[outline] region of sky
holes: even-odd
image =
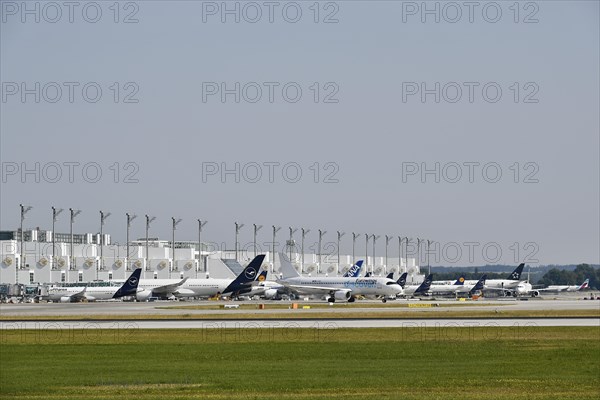
[[[118,243],[125,241],[125,212],[136,214],[131,236],[144,237],[144,215],[156,216],[149,235],[170,239],[173,217],[180,219],[176,234],[177,240],[197,240],[198,218],[207,222],[202,239],[233,249],[235,222],[244,223],[239,242],[252,243],[252,224],[265,225],[257,234],[261,249],[270,246],[273,225],[280,226],[279,241],[289,236],[288,227],[311,229],[306,241],[314,248],[319,228],[325,231],[323,242],[336,242],[336,231],[343,232],[341,252],[352,253],[352,232],[358,233],[356,255],[365,254],[365,234],[382,236],[375,242],[378,257],[385,253],[385,235],[390,235],[389,255],[398,255],[397,236],[432,240],[431,264],[442,265],[600,263],[600,234],[599,5],[598,1],[478,2],[326,1],[266,2],[137,1],[131,2],[1,2],[0,37],[0,134],[1,183],[0,230],[14,230],[20,223],[19,203],[34,207],[26,216],[24,227],[51,228],[51,207],[82,209],[74,224],[77,232],[98,232],[101,210],[112,213],[103,227]],[[57,231],[69,231],[66,212],[57,220]]]

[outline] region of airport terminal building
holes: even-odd
[[[67,283],[115,280],[124,280],[135,268],[143,268],[142,278],[149,279],[180,278],[201,278],[205,277],[228,278],[235,276],[240,264],[245,266],[255,255],[252,249],[243,248],[239,251],[218,249],[214,244],[188,241],[175,241],[175,247],[169,241],[156,238],[143,238],[124,244],[112,243],[110,234],[72,234],[57,233],[39,229],[23,230],[23,238],[20,231],[0,231],[0,284],[24,284]],[[351,255],[339,255],[339,265],[337,251],[333,254],[324,250],[320,254],[310,253],[300,254],[298,247],[291,246],[287,243],[274,251],[285,251],[295,268],[303,274],[315,276],[339,276],[346,272],[354,262]],[[377,276],[384,276],[391,272],[397,277],[400,273],[408,272],[407,283],[420,282],[423,278],[414,258],[388,257],[386,266],[386,258],[368,256],[358,253],[356,259],[364,259],[363,272],[370,271]],[[272,251],[257,251],[257,254],[266,254],[263,269],[269,270],[271,280],[280,277],[280,267],[279,257],[273,257]]]

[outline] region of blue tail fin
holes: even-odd
[[[520,280],[521,275],[525,265],[526,264],[522,263],[508,276],[507,280]]]
[[[121,287],[116,291],[112,298],[119,298],[125,296],[131,296],[136,294],[141,274],[141,268],[139,268],[134,271]]]
[[[485,283],[485,282],[487,278],[487,274],[484,274],[477,282],[473,287],[470,292],[483,290]]]
[[[397,282],[402,288],[404,288],[406,284],[407,272],[404,272],[400,277]]]
[[[363,262],[363,260],[359,260],[342,276],[344,277],[348,277],[353,278],[358,277],[362,268]]]
[[[463,274],[461,275],[460,275],[456,282],[455,281],[454,285],[464,285],[465,277],[465,275]]]
[[[389,273],[386,277],[388,279],[393,279],[393,277],[394,273],[393,272]]]
[[[365,278],[367,278],[371,277],[372,273],[373,272],[368,272],[365,274]]]
[[[421,284],[415,291],[415,293],[425,293],[429,291],[433,280],[433,274],[429,274]]]
[[[224,293],[236,292],[242,289],[246,285],[247,285],[256,279],[259,274],[260,269],[266,255],[262,254],[255,257],[244,269],[239,276],[234,279],[223,292]]]

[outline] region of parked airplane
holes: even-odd
[[[277,282],[293,293],[313,295],[326,295],[329,302],[334,302],[338,300],[351,302],[355,301],[355,295],[374,296],[393,296],[402,294],[403,290],[395,281],[385,278],[355,278],[333,277],[302,277],[291,264],[285,255],[280,255],[281,259],[281,271],[284,277]],[[381,301],[386,302],[385,298]]]
[[[420,285],[405,286],[403,295],[407,296],[426,296],[430,295],[429,289],[433,280],[433,274],[429,274],[425,279]]]
[[[138,301],[144,301],[151,297],[168,297],[172,296],[181,297],[212,297],[220,295],[230,294],[250,288],[253,280],[259,276],[258,272],[266,255],[258,255],[247,265],[239,276],[234,279],[215,279],[211,278],[201,279],[192,279],[184,278],[183,280],[163,279],[142,279],[139,286],[143,289],[138,292],[136,297]]]
[[[543,292],[574,292],[587,289],[589,288],[589,279],[585,279],[585,281],[580,285],[550,285],[546,288],[538,289],[538,291]]]
[[[126,296],[133,296],[137,293],[138,285],[140,280],[141,268],[137,268],[131,275],[120,287],[116,286],[110,286],[92,287],[88,286],[82,287],[53,287],[48,289],[48,294],[47,299],[52,301],[63,302],[93,301],[100,300],[116,299]]]
[[[492,279],[486,280],[485,285],[486,289],[494,289],[492,288],[506,289],[507,293],[512,294],[517,290],[523,291],[523,284],[518,288],[519,284],[524,282],[520,280],[525,264],[521,263],[506,279]],[[478,282],[474,280],[465,281],[465,285],[474,285]]]

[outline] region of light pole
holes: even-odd
[[[370,234],[365,233],[365,263],[366,269],[365,269],[368,273],[368,246]]]
[[[73,227],[74,221],[77,215],[81,214],[81,210],[75,210],[72,208],[70,208],[70,258],[68,268],[71,269],[73,265],[74,260],[73,237]],[[69,281],[68,274],[68,269],[67,272],[66,281]]]
[[[386,244],[385,249],[385,271],[387,274],[388,262],[388,247],[389,243],[392,238],[391,236],[385,235],[385,240]]]
[[[126,261],[125,259],[126,270],[130,269],[129,261],[130,255],[129,245],[130,241],[130,228],[131,222],[138,216],[136,215],[131,215],[128,213],[126,213],[127,220],[126,233]]]
[[[150,216],[146,214],[145,216],[146,220],[146,235],[145,246],[146,250],[145,259],[145,270],[149,270],[149,231],[150,223],[156,219],[156,217],[152,216],[151,218]]]
[[[376,261],[375,257],[376,241],[380,236],[378,235],[373,234],[372,236],[373,238],[373,260],[372,273],[374,270],[374,266],[375,268]]]
[[[198,221],[198,240],[199,258],[199,262],[203,262],[202,253],[202,244],[201,240],[202,228],[206,225],[208,221],[206,221],[202,222],[199,218]],[[198,276],[198,268],[196,268],[196,279]],[[206,272],[206,266],[205,264],[204,272]],[[197,266],[200,267],[200,266],[201,265]]]
[[[320,273],[321,269],[321,253],[322,241],[322,237],[328,232],[326,231],[318,230],[319,234],[318,249],[318,271],[316,272]]]
[[[235,222],[235,258],[237,261],[238,257],[238,240],[239,232],[244,225],[245,224],[241,223]]]
[[[98,243],[100,247],[100,269],[104,270],[103,251],[104,240],[103,235],[103,228],[105,219],[106,219],[112,214],[109,212],[106,213],[102,211],[99,211],[100,215],[100,237]],[[99,279],[98,274],[98,268],[96,268],[96,280],[98,280]]]
[[[411,238],[407,237],[405,237],[405,271],[403,272],[407,272],[408,268],[408,245]]]
[[[304,247],[305,235],[310,232],[310,229],[301,228],[302,237],[301,240],[301,272],[303,275],[304,271]]]
[[[289,253],[290,263],[292,259],[293,243],[293,235],[297,230],[297,228],[295,228],[289,227],[290,236],[289,243],[290,252]]]
[[[16,284],[18,284],[18,270],[24,267],[25,258],[24,251],[24,239],[23,222],[25,218],[25,214],[32,209],[32,206],[25,206],[22,204],[20,204],[20,232],[20,240],[21,244],[20,249],[20,253],[19,268],[16,268]]]
[[[57,220],[58,215],[64,210],[62,209],[56,209],[53,205],[52,210],[53,217],[52,220],[52,248],[53,246],[52,254],[52,258],[51,269],[55,269],[55,223]]]
[[[261,225],[253,224],[254,230],[253,241],[254,239],[254,257],[256,257],[257,253],[257,233],[263,226]]]
[[[274,224],[272,227],[273,231],[272,244],[272,269],[271,273],[275,272],[274,271],[275,261],[275,247],[276,233],[282,228],[280,227],[276,227]]]
[[[352,262],[353,264],[356,262],[355,259],[355,245],[356,239],[359,235],[359,234],[352,232],[353,241],[352,242]]]
[[[419,264],[419,272],[420,270],[420,246],[423,239],[419,238],[417,238],[417,255],[416,253],[417,260]]]
[[[172,272],[175,267],[175,233],[176,227],[182,220],[181,218],[177,219],[174,217],[172,217],[172,247],[171,245],[172,251],[172,260],[171,267],[169,272],[169,276],[170,278]]]
[[[345,234],[345,232],[343,232],[337,231],[337,274],[339,274],[340,258],[340,243],[341,239]]]
[[[398,270],[399,274],[401,273],[402,261],[401,252],[402,254],[402,248],[401,246],[402,242],[402,238],[401,236],[397,236],[398,240],[399,258],[399,266]]]
[[[427,260],[428,270],[428,274],[431,274],[431,268],[429,260],[429,256],[430,246],[433,242],[433,241],[428,239],[427,242]]]

